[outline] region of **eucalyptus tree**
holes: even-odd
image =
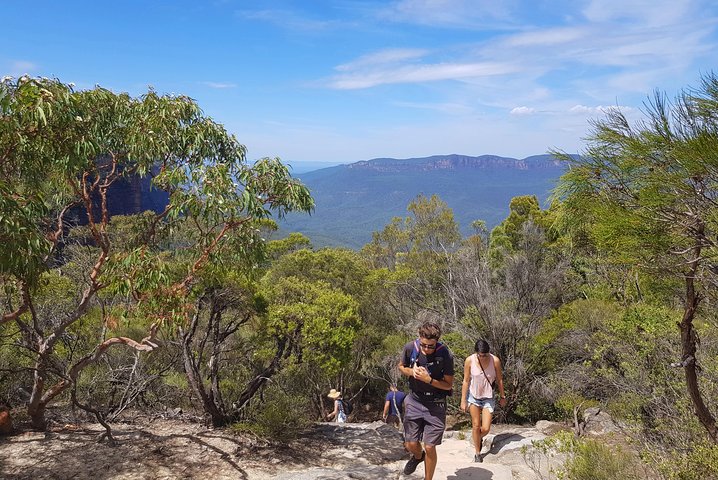
[[[241,408],[266,381],[281,370],[301,372],[302,383],[307,387],[306,396],[314,399],[318,411],[322,411],[322,393],[329,389],[323,382],[336,377],[344,368],[351,368],[352,348],[362,326],[358,302],[349,294],[322,280],[313,281],[295,276],[275,278],[267,275],[262,281],[263,291],[268,303],[268,313],[263,318],[263,327],[258,330],[270,339],[274,339],[274,348],[265,350],[265,354],[270,360],[266,368],[249,383],[238,400]],[[292,381],[298,381],[296,375]]]
[[[226,246],[229,235],[241,237],[231,247],[250,250],[259,241],[253,221],[291,210],[309,211],[313,204],[307,189],[289,175],[287,168],[277,159],[264,158],[251,165],[245,159],[245,148],[219,124],[203,114],[198,105],[189,97],[160,95],[152,90],[138,98],[100,88],[78,91],[57,80],[22,77],[16,81],[6,77],[0,84],[0,240],[0,275],[3,285],[3,313],[0,322],[17,324],[24,348],[34,355],[32,392],[27,407],[34,427],[44,428],[46,405],[76,382],[82,370],[99,359],[112,345],[125,345],[142,352],[158,348],[156,336],[159,328],[188,320],[193,310],[192,289],[198,276]],[[83,273],[83,283],[66,307],[43,315],[33,307],[40,283],[50,275],[62,275],[62,271],[50,271],[63,261],[59,249],[66,243],[69,211],[79,211],[87,223],[93,259]],[[121,179],[133,176],[151,179],[152,188],[165,191],[170,199],[163,210],[152,215],[135,243],[119,250],[110,239],[110,188]],[[67,365],[55,352],[58,341],[82,319],[102,323],[112,314],[136,323],[148,320],[146,337],[138,340],[122,336],[98,336],[95,347]],[[171,269],[158,243],[158,231],[190,223],[196,227],[181,248],[183,267]],[[125,306],[96,316],[89,315],[102,292],[127,298]]]
[[[191,391],[214,426],[223,426],[236,419],[237,413],[231,406],[244,385],[253,382],[243,373],[257,350],[263,347],[253,340],[257,335],[253,328],[257,318],[266,310],[264,303],[258,295],[257,280],[260,268],[265,256],[265,245],[258,238],[254,238],[255,248],[247,249],[242,247],[248,237],[240,232],[232,232],[227,235],[226,248],[215,257],[216,261],[203,270],[193,288],[194,307],[189,322],[178,325],[177,330],[182,352],[182,363]],[[247,226],[256,232],[255,225]]]
[[[509,215],[503,222],[492,230],[490,239],[490,243],[493,248],[502,248],[510,252],[517,249],[522,238],[522,228],[525,223],[530,220],[535,224],[540,225],[541,221],[545,214],[541,209],[537,198],[533,195],[525,195],[512,198],[509,205]]]
[[[711,73],[703,77],[700,87],[683,91],[671,102],[659,92],[646,104],[645,119],[632,125],[623,112],[616,109],[609,111],[604,119],[596,121],[585,152],[580,158],[563,155],[571,167],[561,179],[558,194],[564,201],[564,219],[573,230],[588,238],[601,251],[610,253],[615,261],[638,268],[655,276],[680,280],[679,298],[682,304],[682,316],[677,323],[682,353],[676,364],[684,370],[686,387],[698,419],[714,442],[718,442],[718,428],[702,392],[698,349],[699,341],[695,323],[702,315],[701,308],[707,300],[715,299],[717,277],[718,161],[718,78]]]
[[[353,315],[342,320],[338,317],[330,319],[325,344],[328,347],[336,343],[335,356],[339,363],[329,365],[326,361],[324,368],[312,359],[317,357],[305,334],[294,336],[295,353],[291,358],[298,364],[306,364],[309,368],[301,368],[300,372],[308,372],[306,382],[312,386],[308,391],[317,411],[321,411],[323,398],[322,392],[326,392],[330,387],[341,388],[347,393],[359,394],[366,383],[361,371],[375,345],[385,333],[373,312],[372,304],[376,299],[374,295],[374,285],[370,280],[370,270],[367,264],[356,252],[346,249],[324,248],[317,251],[302,249],[283,255],[274,262],[262,280],[265,294],[272,300],[269,305],[270,316],[287,309],[287,302],[282,291],[287,291],[285,285],[288,279],[304,285],[302,302],[331,300],[337,302],[336,310],[352,308]],[[319,321],[319,319],[303,319],[305,329]],[[287,334],[286,328],[277,331]],[[321,292],[320,296],[311,292]],[[290,365],[292,360],[284,363]],[[297,353],[303,351],[309,354]]]
[[[454,308],[447,301],[446,286],[452,273],[447,269],[451,255],[459,246],[461,239],[459,228],[452,211],[445,202],[435,195],[428,197],[420,195],[406,207],[411,215],[405,218],[396,218],[380,232],[374,232],[372,241],[362,249],[362,254],[377,271],[374,276],[385,285],[384,304],[388,306],[394,323],[412,333],[416,330],[417,315],[428,315],[443,322],[442,318],[455,316]]]

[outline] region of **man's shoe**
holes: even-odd
[[[474,462],[478,463],[482,463],[483,461],[483,460],[482,456],[478,453],[477,452],[474,456]]]
[[[417,459],[412,455],[410,459],[406,464],[403,471],[404,475],[409,475],[415,472],[416,469],[419,464],[424,461],[425,457],[425,452],[423,451],[420,459]]]

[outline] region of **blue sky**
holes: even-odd
[[[311,161],[345,163],[379,157],[402,158],[454,153],[471,155],[494,154],[521,158],[556,148],[571,152],[580,151],[591,119],[601,118],[606,108],[621,107],[631,118],[639,118],[643,102],[656,88],[673,96],[682,88],[698,85],[701,75],[715,70],[718,57],[718,4],[712,0],[584,0],[562,1],[441,0],[233,1],[44,1],[22,2],[2,0],[2,40],[0,48],[0,76],[34,75],[56,77],[81,89],[101,86],[139,96],[151,86],[160,93],[186,94],[196,99],[205,112],[226,126],[248,149],[249,159],[276,155],[289,164]]]

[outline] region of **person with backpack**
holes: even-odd
[[[403,403],[405,398],[405,393],[398,390],[396,385],[392,384],[391,383],[389,392],[386,394],[382,419],[388,424],[398,427],[402,424],[402,420]]]
[[[507,402],[504,390],[501,362],[498,357],[490,353],[490,345],[484,340],[480,339],[475,342],[475,353],[466,358],[464,364],[464,375],[460,408],[465,413],[468,407],[472,422],[472,437],[475,449],[474,462],[483,462],[481,453],[483,439],[489,432],[495,407],[494,390],[498,387],[501,407],[505,407]]]
[[[337,423],[345,423],[347,420],[347,416],[349,412],[347,412],[345,407],[345,403],[342,399],[342,394],[335,389],[331,389],[327,397],[334,401],[334,409],[331,413],[327,415],[327,420],[335,419]]]
[[[438,341],[441,336],[441,328],[435,322],[425,322],[418,330],[419,338],[405,345],[398,368],[402,375],[409,377],[410,394],[404,400],[405,408],[404,425],[405,447],[412,454],[404,469],[404,475],[411,475],[420,463],[425,462],[425,480],[432,480],[437,464],[437,455],[436,446],[441,444],[446,422],[446,398],[452,390],[454,375],[454,359],[448,347]],[[425,444],[422,451],[421,440]]]

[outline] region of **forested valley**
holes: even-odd
[[[458,366],[451,408],[458,409],[462,364],[478,338],[486,339],[502,361],[508,402],[498,421],[529,424],[545,418],[573,425],[583,409],[599,406],[621,424],[639,456],[604,447],[578,436],[563,446],[575,452],[564,478],[599,478],[592,473],[612,466],[613,477],[683,479],[718,478],[718,325],[715,304],[718,294],[718,78],[706,74],[702,84],[670,100],[659,93],[647,101],[643,121],[632,125],[618,109],[597,120],[580,157],[554,152],[569,164],[548,207],[530,195],[513,198],[508,216],[491,231],[477,217],[471,236],[462,236],[450,208],[438,197],[419,196],[359,250],[313,247],[311,239],[297,233],[276,239],[276,219],[289,212],[312,213],[312,195],[276,157],[248,162],[244,146],[189,98],[148,92],[139,98],[99,88],[80,91],[57,80],[23,77],[0,82],[0,299],[0,410],[10,412],[15,429],[45,430],[71,413],[104,425],[103,442],[113,442],[112,424],[129,411],[187,410],[212,426],[270,438],[290,438],[329,413],[328,389],[337,387],[368,419],[379,410],[389,383],[401,382],[396,366],[402,346],[415,337],[418,325],[430,319],[440,324]],[[153,189],[167,193],[168,204],[159,211],[111,216],[109,191],[116,182],[132,177],[149,178]]]

